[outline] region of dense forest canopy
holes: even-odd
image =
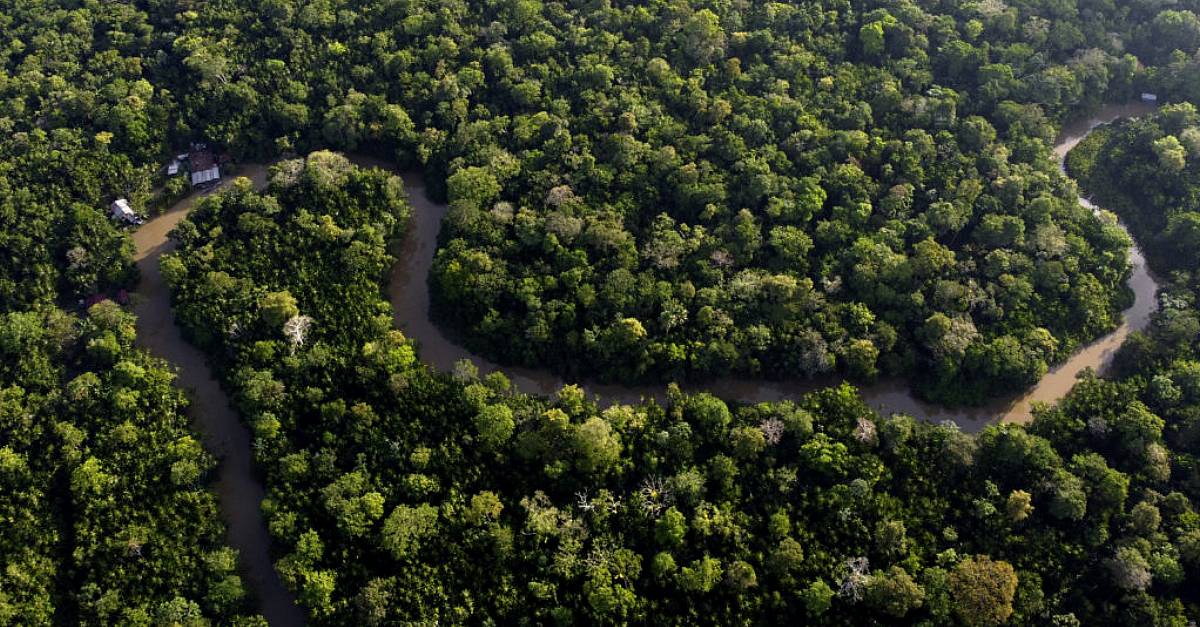
[[[455,204],[433,279],[442,320],[462,331],[469,346],[505,361],[627,380],[717,376],[729,372],[792,378],[837,371],[865,381],[881,374],[915,375],[922,394],[947,403],[974,402],[1026,386],[1082,343],[1112,328],[1123,303],[1124,238],[1078,209],[1047,157],[1056,119],[1147,86],[1184,94],[1193,88],[1181,63],[1196,49],[1194,7],[1104,3],[763,3],[323,2],[250,4],[106,6],[97,14],[21,7],[10,59],[14,130],[85,124],[103,128],[95,137],[126,155],[166,155],[162,140],[204,136],[246,156],[319,146],[384,151],[425,169]],[[65,93],[45,83],[47,75],[74,77],[89,90]],[[105,47],[114,61],[79,57],[93,46]]]
[[[1150,405],[1165,415],[1183,445],[1195,447],[1200,425],[1189,376],[1200,367],[1200,316],[1197,312],[1197,295],[1200,291],[1200,259],[1196,254],[1200,247],[1200,140],[1200,115],[1192,102],[1162,108],[1157,114],[1099,130],[1072,152],[1067,164],[1096,199],[1117,212],[1139,239],[1147,243],[1146,252],[1152,268],[1164,282],[1159,293],[1160,312],[1147,333],[1133,337],[1123,348],[1117,362],[1120,377],[1138,382],[1154,402]]]
[[[433,373],[389,321],[377,286],[387,269],[385,248],[407,211],[394,177],[355,169],[342,157],[316,153],[274,166],[266,196],[244,188],[208,200],[178,228],[181,249],[164,263],[184,326],[215,357],[256,437],[256,452],[270,487],[267,524],[285,552],[277,567],[315,620],[330,624],[418,621],[521,623],[656,623],[913,622],[1110,624],[1143,621],[1182,625],[1194,593],[1185,581],[1199,564],[1200,521],[1186,493],[1197,477],[1189,471],[1173,474],[1162,420],[1138,398],[1136,386],[1088,377],[1060,407],[1043,410],[1031,427],[992,426],[976,437],[902,416],[883,417],[868,409],[848,385],[812,394],[799,401],[734,407],[710,395],[672,392],[666,403],[599,408],[573,385],[549,399],[517,394],[502,373],[480,378],[464,365],[454,376]]]
[[[17,625],[60,624],[173,624],[207,617],[226,624],[246,624],[247,594],[237,570],[237,555],[225,546],[214,494],[205,486],[215,462],[190,431],[182,410],[187,404],[166,366],[132,346],[135,333],[132,316],[107,300],[78,315],[47,307],[3,314],[0,319],[0,497],[0,551],[4,568],[0,581],[0,623]]]
[[[947,402],[973,402],[1028,385],[1074,348],[1114,326],[1123,295],[1125,238],[1078,207],[1046,154],[1058,116],[1133,91],[1136,61],[1125,49],[1154,37],[1140,30],[1119,36],[1127,9],[978,5],[941,13],[909,3],[882,5],[841,3],[688,5],[499,3],[474,5],[371,2],[325,14],[315,5],[246,15],[219,13],[196,20],[185,63],[205,88],[186,101],[228,143],[246,146],[324,144],[349,150],[383,144],[445,178],[445,192],[453,206],[432,281],[441,319],[461,329],[468,346],[505,361],[628,380],[742,373],[805,378],[836,370],[860,379],[917,372],[925,395]],[[227,118],[232,109],[264,118],[238,123]],[[316,112],[309,104],[331,96],[341,103]]]
[[[137,347],[131,314],[104,297],[137,287],[131,236],[106,217],[108,203],[122,196],[149,213],[188,192],[184,178],[163,178],[162,164],[196,140],[247,161],[284,156],[261,195],[244,182],[206,200],[173,234],[180,251],[163,261],[181,327],[207,353],[253,435],[277,570],[314,624],[470,623],[1183,624],[1200,619],[1199,317],[1196,311],[1200,130],[1200,4],[1193,0],[687,2],[386,0],[130,1],[0,0],[0,515],[0,624],[260,624],[217,509],[212,459],[190,428],[170,367]],[[1127,234],[1080,206],[1049,151],[1062,121],[1147,91],[1180,106],[1098,133],[1071,156],[1071,173],[1130,225],[1165,284],[1155,322],[1123,347],[1111,380],[1090,376],[1028,426],[993,426],[977,436],[872,411],[845,385],[790,401],[748,406],[673,391],[665,401],[602,409],[573,385],[548,398],[518,394],[503,375],[438,374],[419,362],[420,349],[393,328],[382,284],[410,211],[400,179],[323,150],[368,152],[423,171],[432,193],[451,204],[430,282],[439,319],[473,349],[503,361],[622,381],[717,377],[906,376],[923,396],[949,404],[972,403],[1026,387],[1074,349],[1114,327],[1127,300]]]

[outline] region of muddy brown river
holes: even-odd
[[[977,431],[995,420],[1025,423],[1031,419],[1031,404],[1036,401],[1052,402],[1064,396],[1087,367],[1102,373],[1130,332],[1144,328],[1156,306],[1157,284],[1148,272],[1143,255],[1135,243],[1130,252],[1132,271],[1129,284],[1135,295],[1135,303],[1123,313],[1123,322],[1116,330],[1077,351],[1068,360],[1050,370],[1036,385],[1020,396],[999,400],[982,407],[951,409],[925,402],[913,396],[904,380],[889,379],[859,389],[867,404],[885,414],[902,413],[933,422],[953,421],[966,431]],[[424,193],[424,185],[418,174],[404,175],[414,213],[394,266],[388,290],[396,325],[419,344],[420,359],[444,372],[452,369],[456,361],[468,359],[484,374],[501,369],[522,392],[551,395],[566,381],[557,373],[547,370],[502,366],[471,353],[450,339],[430,318],[427,278],[430,271],[446,206],[431,202]],[[820,378],[815,380],[769,381],[729,377],[682,386],[690,391],[707,391],[726,399],[751,403],[796,398],[814,389],[840,383],[839,378]],[[1097,115],[1065,126],[1054,149],[1061,166],[1067,152],[1096,127],[1120,118],[1140,115],[1153,110],[1153,105],[1139,104],[1105,106]],[[665,385],[624,386],[583,381],[582,386],[604,404],[637,402],[642,399],[665,397]],[[378,160],[356,156],[352,158],[361,165],[388,166]],[[1085,198],[1080,202],[1092,206]]]
[[[274,570],[268,550],[270,541],[260,509],[264,491],[252,468],[251,439],[208,367],[204,355],[184,340],[171,315],[168,290],[159,271],[159,257],[174,248],[166,234],[184,217],[198,199],[193,195],[135,232],[136,260],[142,276],[134,306],[138,319],[138,343],[179,368],[179,385],[191,391],[191,412],[208,450],[221,460],[217,489],[230,545],[240,552],[244,580],[259,602],[259,609],[272,625],[302,625],[304,616]],[[471,353],[451,340],[430,318],[428,279],[446,206],[428,200],[420,174],[406,173],[404,177],[413,209],[410,225],[400,246],[387,288],[396,326],[418,343],[420,359],[439,370],[450,371],[459,359],[472,361],[483,375],[501,369],[521,392],[550,395],[567,381],[550,370],[504,367]],[[973,409],[947,409],[914,398],[903,380],[888,380],[859,389],[866,402],[883,413],[903,413],[932,422],[953,421],[966,431],[976,431],[995,421],[1028,422],[1033,401],[1053,402],[1067,393],[1080,373],[1089,367],[1102,373],[1129,332],[1145,328],[1156,306],[1157,283],[1148,272],[1141,250],[1135,244],[1131,249],[1132,274],[1128,282],[1136,298],[1116,330],[1086,346],[1052,370],[1025,394]],[[729,400],[752,402],[794,399],[813,389],[840,383],[840,379],[765,381],[732,377],[683,386],[690,391],[707,391]],[[1065,126],[1054,150],[1061,164],[1067,152],[1098,125],[1154,110],[1149,104],[1106,106],[1094,117]],[[605,405],[665,397],[665,385],[624,386],[582,381],[583,387]],[[266,166],[250,164],[243,171],[259,189],[265,185]],[[359,165],[393,169],[389,163],[355,154],[350,158]]]
[[[136,249],[135,260],[142,276],[132,307],[137,317],[137,344],[173,365],[178,373],[177,384],[189,392],[191,403],[188,411],[201,436],[207,450],[219,459],[217,490],[221,512],[227,528],[227,543],[240,554],[241,574],[248,589],[258,602],[258,609],[271,625],[302,625],[305,617],[275,571],[269,552],[270,540],[260,509],[264,491],[253,469],[250,436],[211,371],[202,352],[185,341],[172,316],[169,291],[160,272],[159,261],[162,255],[173,250],[176,244],[166,236],[187,214],[202,195],[193,195],[139,228],[133,236]],[[266,184],[265,166],[248,165],[242,171],[260,189]]]

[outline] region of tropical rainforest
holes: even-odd
[[[170,235],[175,250],[161,258],[177,324],[207,359],[250,434],[274,570],[312,624],[748,624],[1185,625],[1200,619],[1200,268],[1200,2],[1082,0],[819,0],[812,2],[457,0],[0,0],[0,624],[264,624],[260,597],[230,541],[215,469],[171,364],[150,354],[125,295],[140,299],[132,235],[107,215],[117,197],[150,215],[188,193],[186,179],[164,177],[162,165],[194,141],[208,142],[237,162],[273,162],[262,190],[245,178],[204,197]],[[548,396],[523,393],[502,373],[479,374],[468,361],[446,374],[421,362],[421,345],[397,330],[383,290],[413,209],[395,171],[356,165],[381,160],[421,174],[432,197],[449,205],[429,280],[433,318],[467,348],[503,364],[548,369],[572,379],[700,384],[715,377],[816,378],[827,384],[798,398],[751,405],[670,384],[664,398],[609,406],[574,384]],[[957,407],[1023,391],[1081,346],[1115,329],[1131,299],[1126,229],[1076,201],[1081,187],[1129,227],[1162,283],[1153,323],[1124,344],[1109,372],[1084,374],[1061,402],[1036,407],[1031,424],[992,424],[977,434],[869,408],[851,384],[901,376],[922,398]],[[1065,177],[1050,149],[1063,123],[1146,92],[1169,104],[1154,114],[1095,131],[1069,156]]]

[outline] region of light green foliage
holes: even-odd
[[[675,508],[671,507],[664,512],[655,525],[655,542],[668,549],[677,547],[683,544],[687,529],[685,516]]]
[[[487,405],[476,414],[474,421],[481,443],[485,446],[494,448],[500,446],[512,436],[515,426],[512,410],[507,405]]]
[[[363,472],[353,472],[342,476],[322,490],[325,508],[337,519],[340,528],[352,537],[365,535],[371,528],[374,521],[382,517],[384,509],[384,497],[378,492],[370,490],[369,478]]]
[[[892,566],[886,571],[872,575],[868,580],[865,598],[868,603],[882,612],[898,618],[921,606],[924,600],[924,591],[905,570],[898,566]]]
[[[677,577],[677,582],[680,588],[686,592],[694,594],[700,594],[710,592],[718,583],[723,573],[723,569],[719,561],[711,557],[705,556],[682,568]]]
[[[451,203],[457,208],[478,210],[484,208],[485,203],[496,198],[502,189],[495,176],[485,168],[479,167],[470,167],[458,171],[447,180],[447,195]]]
[[[811,618],[816,618],[823,615],[830,609],[835,593],[823,580],[818,579],[814,581],[806,588],[802,591],[801,595],[803,599],[807,615]]]
[[[785,538],[780,541],[768,563],[771,570],[783,578],[800,568],[804,560],[804,552],[799,542],[792,538]]]
[[[424,539],[435,533],[438,517],[438,509],[428,504],[422,504],[416,507],[398,505],[385,520],[381,532],[381,545],[395,560],[408,560],[413,558],[420,549]]]
[[[274,328],[281,328],[286,321],[299,314],[296,300],[290,293],[286,291],[268,293],[261,299],[260,304],[263,320],[270,326]]]
[[[1034,509],[1030,493],[1022,490],[1013,490],[1009,495],[1005,504],[1005,511],[1011,522],[1018,523],[1024,521],[1033,513]]]
[[[472,374],[438,375],[415,363],[399,369],[375,367],[374,355],[354,348],[379,340],[365,332],[344,338],[346,363],[332,362],[337,372],[369,382],[360,390],[338,390],[324,382],[329,371],[283,363],[271,377],[280,384],[280,424],[306,425],[287,434],[288,442],[305,442],[314,423],[342,432],[276,455],[273,496],[292,517],[315,520],[329,546],[347,546],[425,574],[382,604],[373,592],[371,615],[425,616],[453,590],[479,589],[498,617],[606,622],[730,620],[748,613],[772,622],[800,613],[815,623],[851,615],[867,620],[958,620],[969,602],[989,616],[1030,611],[1002,586],[993,593],[950,584],[959,555],[1018,554],[1032,572],[1023,584],[1030,598],[1060,598],[1055,608],[1105,620],[1110,614],[1066,601],[1073,580],[1062,573],[1112,571],[1111,555],[1091,551],[1097,541],[1127,534],[1129,489],[1152,480],[1143,467],[1159,468],[1165,427],[1149,405],[1117,393],[1113,384],[1085,377],[1070,402],[1043,412],[1029,429],[1014,425],[989,427],[978,437],[912,420],[876,416],[849,387],[821,390],[791,402],[737,406],[707,394],[687,395],[672,387],[665,402],[600,410],[580,387],[567,386],[554,399],[515,395]],[[392,509],[374,533],[354,537],[324,508],[314,510],[311,477],[338,469],[323,485],[363,470],[400,479],[371,483]],[[329,607],[310,608],[325,623],[351,615],[336,604],[358,602],[363,587],[393,571],[346,572],[341,554],[326,550],[306,559],[300,573],[339,572]],[[973,356],[970,339],[981,333],[962,315],[934,318],[927,341],[959,360]],[[821,567],[840,579],[839,565],[864,554],[879,565],[847,579],[861,603],[808,574]],[[1162,548],[1148,551],[1145,570],[1160,581],[1177,580],[1190,552]],[[856,302],[838,318],[856,333],[876,334],[881,318],[869,305]],[[281,515],[272,524],[278,538],[303,554],[298,524]],[[482,616],[485,610],[445,601],[461,616]],[[1181,403],[1191,388],[1181,367],[1177,386]],[[304,585],[306,575],[286,578],[307,600]],[[337,272],[307,259],[307,272]],[[1034,333],[1030,342],[1039,349],[1054,342]],[[876,426],[871,438],[857,434],[865,423]],[[244,377],[243,386],[259,390],[258,377]],[[1080,417],[1100,414],[1104,429]],[[1141,511],[1139,528],[1153,528]],[[762,602],[779,593],[782,605]],[[261,341],[244,336],[234,346]]]
[[[909,374],[922,395],[948,403],[972,403],[1022,389],[1066,354],[1022,349],[1028,334],[1043,328],[1057,346],[1071,347],[1111,330],[1121,307],[1123,240],[1095,228],[1090,214],[1065,209],[1074,203],[1044,150],[1062,116],[1132,89],[1137,60],[1116,54],[1101,33],[1133,34],[1133,21],[1101,9],[1086,18],[1041,6],[958,8],[817,5],[798,8],[772,5],[750,15],[724,7],[685,6],[677,11],[573,8],[569,12],[595,27],[582,30],[531,21],[517,44],[499,43],[480,55],[442,61],[458,69],[434,68],[406,52],[400,73],[427,90],[379,87],[409,112],[427,110],[432,124],[417,149],[427,163],[445,164],[445,189],[451,205],[431,280],[438,319],[462,332],[471,348],[503,361],[628,382],[726,374],[812,376],[834,370],[862,381],[889,374]],[[962,350],[949,354],[924,339],[924,322],[936,315],[960,322]],[[840,323],[842,307],[862,302],[878,321],[862,330]],[[605,40],[577,60],[564,42]],[[505,17],[468,13],[472,31]],[[440,50],[426,27],[406,33]],[[549,73],[528,69],[529,61],[557,68]],[[369,117],[372,108],[341,97]],[[647,47],[622,48],[645,37]]]
[[[1158,158],[1159,164],[1165,169],[1170,172],[1178,172],[1184,169],[1187,163],[1187,153],[1183,146],[1175,136],[1168,135],[1154,141],[1153,146],[1154,151]]]
[[[612,468],[620,458],[622,449],[620,439],[606,420],[598,416],[593,416],[573,429],[575,459],[574,463],[579,470],[588,474],[603,474]]]
[[[1018,579],[1011,565],[1002,561],[994,561],[986,556],[974,556],[961,561],[950,573],[948,583],[958,618],[968,625],[981,627],[1004,624],[1013,611],[1012,603],[1018,584]]]
[[[503,509],[503,504],[499,498],[495,493],[489,491],[485,491],[471,497],[470,506],[466,513],[466,519],[469,523],[477,525],[498,519]]]

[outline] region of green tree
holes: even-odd
[[[475,429],[482,444],[491,449],[496,449],[508,441],[515,429],[515,423],[512,410],[508,406],[499,404],[485,405],[474,417]]]
[[[437,530],[438,510],[429,504],[422,504],[415,507],[404,505],[397,505],[384,521],[381,534],[381,545],[394,559],[403,561],[414,559],[416,553],[421,549],[423,541],[435,534]]]
[[[281,329],[284,323],[300,313],[295,297],[286,291],[268,293],[261,298],[259,305],[263,319],[272,329]]]
[[[1013,601],[1018,585],[1018,578],[1012,566],[1005,561],[993,561],[989,556],[970,556],[958,563],[949,575],[949,585],[954,604],[956,616],[967,625],[999,625],[1005,623],[1013,612]]]
[[[921,606],[925,596],[923,590],[904,569],[898,566],[892,566],[886,571],[872,575],[868,580],[865,593],[865,600],[873,607],[891,616],[902,617]]]

